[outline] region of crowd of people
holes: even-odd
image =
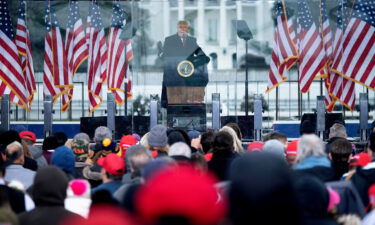
[[[329,130],[329,139],[325,143],[317,136],[309,121],[305,121],[300,128],[301,137],[290,141],[285,134],[274,132],[265,135],[262,140],[243,144],[241,131],[237,124],[229,123],[217,131],[200,132],[195,130],[185,131],[157,125],[144,135],[133,134],[125,135],[119,141],[113,140],[111,130],[103,126],[96,128],[93,140],[86,133],[77,133],[72,140],[63,132],[57,132],[38,143],[35,134],[29,131],[18,132],[13,130],[0,132],[0,224],[23,225],[64,225],[93,224],[198,225],[286,224],[293,225],[375,224],[375,133],[370,134],[366,148],[358,150],[347,138],[345,127],[341,122],[335,123]]]

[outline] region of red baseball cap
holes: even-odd
[[[125,135],[127,136],[123,136],[120,141],[121,156],[124,157],[125,157],[126,150],[131,146],[135,145],[137,142],[136,138],[134,136],[130,135]]]
[[[247,150],[248,152],[257,151],[262,151],[263,147],[263,142],[256,141],[251,143],[247,146]]]
[[[371,162],[371,158],[370,155],[364,152],[362,152],[358,154],[353,157],[350,161],[349,165],[352,166],[361,166],[361,167],[365,166],[369,163]]]
[[[103,167],[106,171],[107,172],[114,175],[121,175],[125,173],[125,163],[124,159],[120,157],[114,153],[111,153],[107,155],[107,156],[99,158],[97,162],[97,164]]]
[[[19,133],[20,138],[29,140],[35,143],[36,141],[36,137],[35,133],[34,133],[30,131],[23,131]]]
[[[192,167],[180,165],[180,166],[166,168],[156,173],[148,180],[144,186],[140,187],[135,196],[135,204],[140,216],[145,222],[156,223],[162,218],[166,216],[180,216],[189,219],[192,224],[217,224],[221,219],[225,218],[227,207],[225,196],[220,196],[214,185],[218,182],[212,175],[199,172]]]

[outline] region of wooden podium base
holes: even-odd
[[[204,104],[205,88],[204,86],[170,86],[168,87],[167,88],[167,92],[168,104]]]

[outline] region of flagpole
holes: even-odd
[[[125,89],[124,94],[124,115],[127,116],[128,107],[127,106],[128,101],[127,96],[127,82],[125,82],[124,85],[124,91]],[[125,53],[126,55],[126,52]]]

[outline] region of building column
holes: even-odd
[[[198,44],[200,45],[204,45],[205,39],[205,34],[208,32],[205,32],[204,28],[205,23],[204,18],[205,13],[204,4],[204,0],[198,0],[197,5],[198,10],[197,15],[197,31],[196,36],[198,40]]]
[[[262,2],[258,2],[258,4],[256,6],[256,10],[255,10],[257,14],[258,14],[256,18],[257,18],[256,27],[256,31],[257,39],[263,41],[264,39],[264,33],[262,28],[264,24],[264,16],[261,15],[265,12],[266,8],[265,4],[267,4],[267,2],[265,1],[260,1]]]
[[[219,39],[219,46],[222,48],[226,48],[228,45],[227,28],[226,24],[227,20],[226,5],[226,0],[220,0],[220,19],[219,24],[220,22]]]
[[[163,29],[164,37],[166,37],[170,35],[170,5],[169,1],[163,1]]]
[[[237,20],[242,20],[242,1],[236,1],[236,8]]]
[[[184,20],[184,0],[178,0],[178,20]]]

